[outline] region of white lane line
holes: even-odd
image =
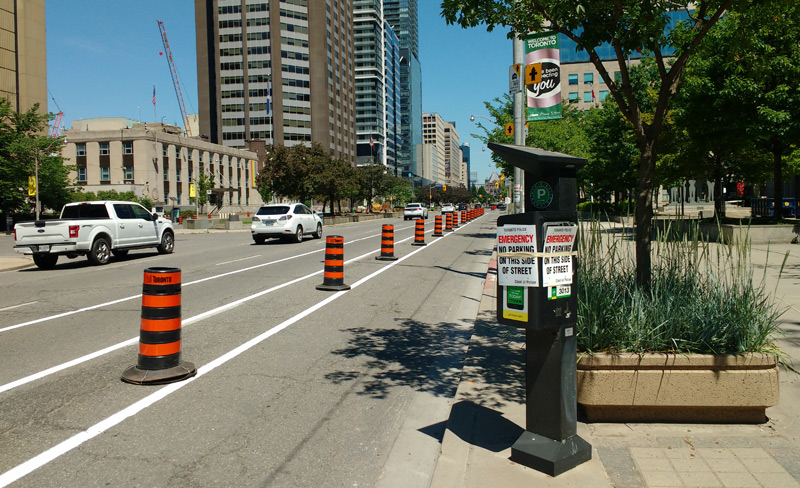
[[[18,324],[0,328],[0,333],[27,326],[64,317],[113,305],[135,299],[140,298],[141,294],[135,295],[91,306],[29,321]],[[324,251],[324,247],[320,249],[281,259],[228,272],[189,282],[182,284],[182,287],[190,286],[196,284],[248,271],[294,259]],[[378,236],[380,234],[376,234],[369,236],[349,241],[344,244],[346,245]]]
[[[0,386],[1,393],[56,373],[109,353],[126,346],[134,344],[138,341],[138,336],[80,357]],[[183,327],[239,306],[246,302],[320,274],[325,270],[320,270],[295,279],[232,302],[181,321]],[[344,262],[347,264],[359,260],[376,252],[372,251]],[[410,237],[404,240],[412,239]]]
[[[0,308],[0,312],[14,309],[29,305],[32,305],[38,303],[38,301],[32,301],[34,302],[29,302],[16,305],[2,308]]]
[[[0,393],[4,392],[75,366],[104,355],[126,346],[134,344],[138,341],[138,336],[103,349],[66,362],[0,386]],[[246,302],[295,283],[302,281],[323,272],[318,271],[241,299],[197,315],[182,321],[182,326],[188,325],[236,307]],[[393,266],[425,248],[421,248],[393,262],[388,266]],[[345,264],[356,261],[380,251],[376,250],[346,261]],[[413,235],[398,241],[398,244],[412,239]],[[449,233],[431,242],[431,244],[448,235]],[[360,281],[350,287],[357,287]]]
[[[215,266],[217,266],[234,263],[242,261],[259,257],[261,257],[260,253],[259,255],[255,255],[235,260],[227,261],[215,264]]]
[[[261,334],[205,365],[198,368],[196,376],[180,382],[167,385],[96,424],[0,475],[0,488],[5,487],[59,457],[78,447],[87,441],[101,434],[171,394],[188,385],[220,366],[233,359],[281,331],[332,302],[350,291],[346,290],[333,293],[334,294]],[[426,247],[419,248],[381,268],[351,285],[351,290],[367,282],[385,271],[425,249]],[[346,262],[358,260],[377,252],[372,251]],[[262,296],[266,290],[250,297]],[[232,303],[244,303],[245,298]],[[431,241],[432,245],[442,238]],[[301,279],[321,273],[317,272]],[[298,278],[294,282],[302,280]]]

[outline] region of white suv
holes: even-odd
[[[456,212],[453,204],[448,203],[444,204],[443,204],[441,208],[441,213],[443,214]]]
[[[291,203],[289,204],[277,204],[262,206],[252,219],[251,232],[252,237],[256,244],[263,244],[269,237],[290,238],[296,242],[301,242],[304,235],[311,235],[317,239],[322,237],[323,221],[321,217],[301,203]]]
[[[404,209],[404,220],[415,219],[421,218],[426,219],[428,218],[428,209],[420,203],[408,203]]]

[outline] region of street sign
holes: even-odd
[[[514,134],[514,124],[512,123],[507,123],[505,126],[505,134],[508,136],[513,136]]]
[[[34,176],[29,176],[28,183],[28,196],[32,196],[36,195],[36,177]]]
[[[542,78],[542,63],[533,63],[535,64],[525,65],[525,85],[534,85],[541,82]]]
[[[509,94],[513,95],[522,91],[521,78],[521,64],[512,64],[509,69]]]

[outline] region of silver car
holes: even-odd
[[[291,203],[289,204],[275,204],[262,206],[252,219],[251,232],[252,237],[256,244],[263,244],[267,238],[276,237],[293,240],[300,243],[305,235],[310,235],[317,239],[322,238],[323,228],[323,221],[320,216],[301,203]]]

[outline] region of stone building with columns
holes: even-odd
[[[123,118],[100,118],[73,121],[72,128],[63,132],[66,141],[62,153],[65,163],[75,167],[69,177],[86,191],[115,190],[119,192],[133,191],[137,196],[148,197],[156,205],[171,208],[194,209],[194,198],[190,198],[190,187],[202,170],[213,177],[209,211],[216,213],[232,213],[254,211],[263,203],[254,185],[259,163],[255,152],[206,142],[202,139],[182,136],[180,128],[169,124],[139,122]]]

